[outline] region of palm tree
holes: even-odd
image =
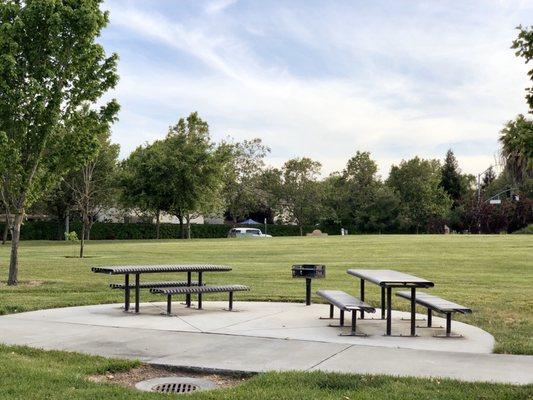
[[[521,113],[515,120],[509,121],[501,132],[499,140],[502,146],[501,153],[506,169],[514,181],[519,185],[529,178],[533,178],[533,121],[525,118]]]

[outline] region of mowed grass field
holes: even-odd
[[[234,267],[230,273],[205,273],[207,283],[238,283],[250,285],[250,293],[237,293],[236,300],[304,301],[304,281],[291,279],[290,266],[296,263],[322,263],[327,265],[327,279],[314,281],[313,291],[320,288],[336,288],[357,294],[359,282],[345,273],[347,268],[386,268],[395,269],[433,280],[436,284],[431,292],[470,307],[474,310],[473,314],[459,319],[481,327],[495,336],[497,343],[496,351],[502,353],[533,354],[533,235],[353,235],[316,238],[296,237],[264,239],[216,239],[160,241],[90,241],[84,259],[75,258],[78,248],[76,244],[61,242],[22,242],[20,249],[20,285],[15,287],[0,286],[0,310],[2,314],[47,308],[123,301],[122,292],[109,290],[108,282],[122,278],[91,273],[90,266],[183,263],[203,263],[226,264]],[[6,279],[9,253],[9,245],[0,246],[0,279]],[[368,284],[367,300],[379,307],[379,288]],[[181,274],[161,275],[145,275],[144,279],[181,278]],[[394,298],[393,307],[407,310],[408,302]],[[165,300],[142,291],[143,301]],[[206,299],[223,299],[225,295],[211,296]]]
[[[533,354],[533,260],[533,237],[525,235],[479,236],[385,236],[311,237],[274,238],[269,240],[230,239],[178,241],[126,241],[90,242],[87,247],[87,258],[75,259],[78,249],[75,244],[52,242],[22,242],[20,250],[20,285],[11,288],[0,283],[0,314],[46,308],[123,301],[122,292],[108,289],[108,283],[115,278],[90,272],[90,266],[107,265],[173,263],[206,263],[227,264],[233,267],[233,272],[205,274],[208,283],[242,283],[251,286],[251,292],[237,295],[237,300],[304,301],[304,282],[291,279],[290,266],[296,263],[323,263],[327,265],[327,279],[314,281],[314,290],[321,288],[338,288],[354,293],[358,293],[358,281],[344,272],[350,267],[396,269],[434,280],[436,285],[432,292],[472,307],[475,314],[461,319],[486,329],[496,337],[498,353]],[[401,400],[414,399],[509,399],[524,400],[532,398],[533,386],[517,386],[494,384],[476,384],[450,380],[402,378],[379,376],[295,372],[291,373],[269,373],[256,376],[233,388],[189,395],[190,399],[350,399]],[[133,361],[111,360],[72,353],[39,350],[22,347],[0,345],[0,399],[165,399],[170,395],[143,393],[114,384],[96,382],[90,377],[101,374],[108,375],[135,368],[139,363]],[[0,246],[0,275],[7,277],[9,246]],[[379,307],[378,287],[367,285],[367,299]],[[163,300],[143,291],[143,301]],[[407,302],[394,299],[395,308],[407,309]],[[156,279],[177,278],[180,274],[156,275]],[[208,296],[213,299],[224,297]]]

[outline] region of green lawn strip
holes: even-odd
[[[290,278],[290,266],[295,263],[310,262],[327,264],[327,278],[313,282],[313,291],[322,288],[336,288],[354,293],[358,293],[358,281],[346,274],[346,268],[393,268],[433,280],[437,284],[430,292],[473,308],[474,314],[456,319],[481,327],[494,335],[497,341],[496,352],[533,355],[533,288],[530,283],[533,279],[533,238],[529,235],[354,235],[316,238],[286,237],[267,240],[227,239],[140,241],[94,241],[87,244],[87,259],[71,258],[77,251],[77,246],[71,243],[32,241],[22,242],[20,250],[20,285],[15,288],[0,286],[0,310],[1,314],[48,308],[101,303],[122,302],[123,292],[109,290],[108,283],[122,278],[90,273],[90,266],[105,265],[169,263],[206,263],[227,264],[233,266],[233,271],[226,273],[206,273],[207,283],[239,283],[249,285],[252,291],[236,294],[236,300],[273,301],[304,301],[304,282]],[[7,277],[8,246],[0,246],[0,277]],[[379,307],[379,289],[374,285],[367,285],[367,301]],[[143,279],[182,279],[184,275],[174,274],[148,275]],[[163,301],[163,296],[154,296],[143,290],[142,301]],[[408,310],[408,301],[394,298],[394,308]],[[205,296],[207,300],[226,299],[226,294]]]
[[[235,387],[226,389],[188,395],[187,398],[192,400],[211,399],[275,400],[290,399],[356,399],[381,400],[427,399],[458,400],[470,399],[497,400],[527,400],[533,393],[533,385],[521,386],[481,383],[468,383],[444,379],[428,379],[400,378],[383,376],[353,375],[316,372],[288,372],[286,373],[269,373],[258,375]],[[124,371],[137,366],[139,362],[103,358],[68,352],[38,350],[25,347],[0,345],[0,399],[41,400],[61,399],[82,400],[107,399],[154,399],[177,398],[177,396],[141,392],[114,384],[93,382],[87,378],[94,375]]]

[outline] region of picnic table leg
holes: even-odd
[[[202,293],[198,293],[198,309],[202,309]],[[200,270],[198,273],[198,285],[201,286],[202,286],[202,273]]]
[[[385,296],[385,288],[383,287],[381,287],[381,318],[383,321],[386,317],[386,313]]]
[[[365,293],[365,283],[364,279],[360,279],[360,298],[364,303]],[[363,319],[364,319],[364,311],[362,308],[360,311],[361,315],[360,318]]]
[[[391,331],[392,313],[391,299],[392,297],[392,288],[388,286],[386,292],[387,296],[387,312],[386,331],[386,335],[389,336],[391,335]]]
[[[355,336],[356,334],[356,318],[357,320],[356,314],[357,314],[356,310],[352,310],[351,330],[351,335]]]
[[[229,293],[229,311],[232,311],[233,307],[233,293],[231,290]]]
[[[189,288],[192,284],[192,273],[193,272],[189,271],[187,273],[187,285]],[[186,307],[190,307],[191,305],[191,294],[189,293],[190,294],[186,294]]]
[[[172,297],[169,293],[167,296],[167,315],[171,315],[171,297]]]
[[[140,293],[140,274],[136,273],[138,274],[135,274],[135,313],[139,313]]]
[[[429,307],[428,309],[427,316],[427,327],[432,327],[432,311]]]
[[[412,286],[411,291],[411,327],[410,331],[411,336],[416,336],[416,288]]]
[[[330,304],[330,309],[329,318],[332,319],[334,318],[334,308],[333,304]]]
[[[340,319],[339,326],[342,327],[344,326],[344,310],[340,310]]]
[[[128,311],[130,307],[130,297],[129,278],[129,274],[125,274],[125,300],[124,307],[125,311]]]
[[[450,337],[451,335],[451,313],[447,313],[446,316],[446,337]]]

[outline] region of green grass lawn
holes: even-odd
[[[304,283],[290,278],[290,266],[294,263],[310,262],[327,264],[327,279],[314,282],[314,290],[321,288],[337,288],[357,293],[358,281],[346,274],[346,268],[392,268],[433,280],[436,284],[432,292],[473,308],[474,314],[460,319],[483,328],[493,334],[497,341],[497,353],[533,354],[533,237],[528,235],[470,236],[393,235],[311,238],[290,237],[267,240],[224,239],[181,241],[124,241],[90,242],[87,247],[88,259],[76,259],[77,247],[73,244],[53,242],[22,242],[20,250],[20,286],[13,287],[0,286],[0,314],[46,308],[122,301],[122,292],[108,290],[109,276],[90,273],[90,266],[103,265],[172,263],[208,263],[227,264],[235,267],[231,273],[206,273],[207,283],[241,283],[251,286],[251,292],[237,295],[237,300],[303,301]],[[194,398],[261,399],[265,398],[406,399],[410,398],[447,399],[526,399],[533,391],[532,387],[521,388],[502,385],[483,385],[431,380],[313,373],[288,374],[261,374],[239,387],[210,394],[198,394]],[[156,398],[161,396],[120,389],[115,386],[85,381],[87,375],[115,368],[130,368],[133,364],[65,353],[47,352],[3,346],[0,350],[0,398],[109,398],[113,399]],[[8,246],[0,246],[1,277],[7,278]],[[367,284],[367,299],[379,307],[378,288]],[[28,396],[29,390],[37,385],[48,395],[41,397]],[[395,307],[407,310],[408,302],[395,299]],[[144,300],[162,300],[143,291]]]
[[[523,400],[530,399],[533,392],[533,385],[523,386],[477,383],[467,383],[450,380],[432,379],[398,378],[383,376],[351,375],[315,372],[311,373],[299,372],[271,373],[258,375],[235,387],[209,392],[187,395],[186,399],[195,400],[231,400],[292,400],[299,399],[402,400],[421,399],[444,400]],[[147,399],[158,399],[179,398],[171,395],[140,392],[114,384],[97,383],[87,378],[97,374],[116,373],[134,367],[139,364],[132,361],[114,360],[65,352],[36,350],[25,347],[0,346],[0,399],[44,400]]]

